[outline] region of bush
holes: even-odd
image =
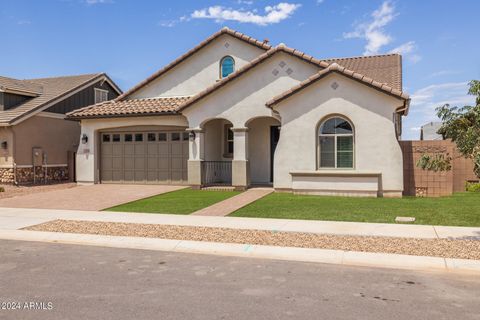
[[[467,182],[466,185],[466,191],[471,192],[480,192],[480,183],[475,183]]]

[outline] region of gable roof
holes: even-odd
[[[126,97],[137,91],[154,80],[173,68],[185,60],[216,39],[223,35],[228,35],[232,36],[249,44],[253,45],[267,51],[272,48],[268,43],[259,41],[251,37],[239,32],[230,29],[225,27],[219,31],[215,33],[203,41],[192,49],[164,67],[156,72],[146,79],[116,98],[116,102],[122,100]]]
[[[336,63],[348,69],[364,75],[379,82],[384,83],[397,90],[402,90],[402,62],[401,55],[397,54],[386,54],[382,55],[362,56],[355,57],[335,58],[323,60],[330,64]]]
[[[34,112],[42,109],[42,108],[60,101],[70,94],[81,88],[94,83],[103,79],[108,80],[113,86],[115,90],[121,93],[121,91],[105,73],[98,73],[94,74],[87,74],[81,75],[46,78],[30,79],[27,82],[42,88],[42,93],[28,100],[16,107],[4,111],[0,111],[0,124],[7,125],[14,124],[33,114]]]
[[[134,99],[119,101],[112,100],[89,106],[67,113],[68,118],[73,119],[87,119],[113,117],[117,117],[140,116],[173,114],[177,113],[178,107],[191,97],[186,97],[174,97],[154,98]]]
[[[22,80],[1,76],[0,77],[0,91],[16,93],[24,93],[28,95],[32,95],[35,96],[41,94],[43,91],[43,86],[39,85],[26,80]]]
[[[320,80],[330,73],[335,72],[353,79],[392,96],[404,100],[404,104],[403,113],[407,115],[410,99],[407,94],[388,85],[377,81],[364,75],[348,69],[336,63],[332,63],[331,65],[305,80],[292,88],[268,101],[265,106],[272,108],[271,107],[304,89],[319,80]]]
[[[234,72],[225,78],[208,87],[204,90],[195,95],[179,107],[179,111],[183,110],[194,103],[202,99],[213,92],[252,69],[259,64],[263,62],[274,55],[279,52],[283,52],[291,55],[301,59],[316,66],[325,68],[329,66],[329,64],[323,61],[317,59],[298,50],[287,47],[283,44],[281,44],[276,47],[269,50]]]

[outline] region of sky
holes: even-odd
[[[403,89],[412,97],[410,113],[404,120],[402,140],[418,139],[420,126],[431,121],[437,121],[434,108],[446,103],[459,106],[473,103],[473,97],[467,95],[469,80],[480,79],[480,42],[478,38],[478,16],[480,1],[476,0],[277,0],[241,0],[219,1],[190,0],[164,1],[118,0],[0,0],[0,26],[2,42],[0,46],[0,75],[22,79],[88,73],[105,72],[125,91],[187,51],[224,26],[234,29],[260,40],[267,39],[274,45],[283,43],[320,59],[336,57],[355,56],[395,52],[403,55]]]

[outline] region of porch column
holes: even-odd
[[[248,128],[242,127],[244,128],[232,128],[234,135],[234,148],[232,164],[232,185],[238,190],[244,190],[248,187],[249,183],[249,173],[248,150]]]
[[[188,182],[193,188],[197,189],[202,186],[202,163],[204,159],[204,134],[203,130],[199,128],[195,128],[191,129],[190,128],[186,130],[190,132],[189,143],[189,149],[188,172]]]

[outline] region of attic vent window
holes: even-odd
[[[95,93],[95,98],[94,96],[95,104],[100,103],[108,100],[108,91],[106,90],[96,88],[94,89]]]
[[[234,59],[230,56],[226,56],[221,60],[220,65],[220,75],[222,79],[228,76],[235,71],[235,63]]]

